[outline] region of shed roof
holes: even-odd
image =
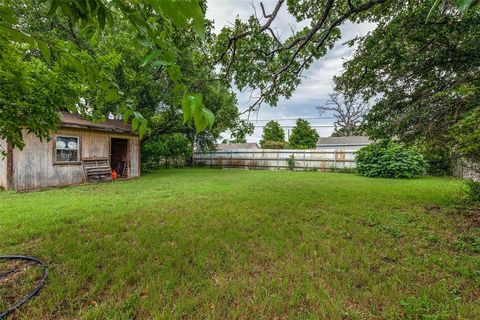
[[[256,143],[232,143],[230,144],[218,144],[217,147],[218,150],[223,150],[242,149],[259,149],[259,145]]]
[[[81,115],[62,111],[61,114],[61,126],[66,127],[83,128],[87,129],[105,131],[117,132],[128,133],[132,133],[130,123],[124,124],[124,120],[119,120],[107,119],[106,121],[98,122],[93,122],[85,119]]]
[[[320,137],[318,141],[317,142],[317,146],[323,146],[344,145],[349,145],[347,146],[356,145],[367,145],[373,142],[366,136],[344,136],[342,137]]]

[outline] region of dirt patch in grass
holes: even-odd
[[[0,260],[0,312],[2,312],[9,308],[29,294],[40,282],[43,274],[43,269],[34,262],[19,260]]]
[[[467,206],[459,208],[457,212],[459,214],[464,217],[466,221],[465,221],[464,225],[469,229],[474,228],[479,228],[480,226],[480,206],[478,205],[467,205]]]

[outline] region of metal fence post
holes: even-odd
[[[303,169],[305,172],[306,166],[306,150],[304,150],[303,153]]]
[[[259,163],[262,164],[262,161],[264,165],[265,161],[265,156],[264,149],[260,149],[262,150],[261,159],[263,160]],[[268,169],[268,168],[269,167],[265,168]],[[265,169],[264,167],[263,169]]]
[[[334,152],[334,168],[333,170],[335,173],[336,169],[336,164],[337,166],[336,162],[337,154],[337,149],[335,149]]]

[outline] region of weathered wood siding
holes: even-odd
[[[22,151],[15,149],[13,153],[13,188],[16,190],[24,190],[56,186],[63,186],[84,183],[85,179],[83,167],[81,164],[54,164],[54,138],[50,141],[41,141],[33,135],[29,135],[24,132],[25,147]],[[139,140],[137,136],[124,134],[73,128],[62,128],[51,136],[55,137],[56,135],[75,136],[80,137],[81,158],[92,157],[110,157],[110,151],[111,137],[118,138],[128,139],[130,148],[129,177],[137,177],[140,173],[139,152]]]
[[[140,176],[141,171],[140,170],[140,160],[141,162],[140,153],[140,142],[137,136],[134,137],[130,136],[129,149],[129,153],[130,157],[129,162],[129,173],[130,177],[135,177]]]
[[[0,188],[2,188],[6,189],[7,187],[7,158],[2,156],[0,153]],[[0,140],[0,151],[2,150],[6,151],[7,149],[7,145],[5,141],[1,139]]]

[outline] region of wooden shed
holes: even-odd
[[[76,114],[62,112],[60,130],[52,132],[50,141],[42,141],[35,136],[24,131],[25,146],[23,150],[13,149],[7,145],[7,157],[0,157],[0,187],[6,189],[21,190],[72,185],[99,180],[111,180],[112,169],[118,172],[119,178],[132,178],[140,175],[140,142],[137,134],[132,133],[129,123],[125,125],[122,120],[107,120],[103,122],[91,122]],[[6,145],[5,141],[0,140],[0,144]]]

